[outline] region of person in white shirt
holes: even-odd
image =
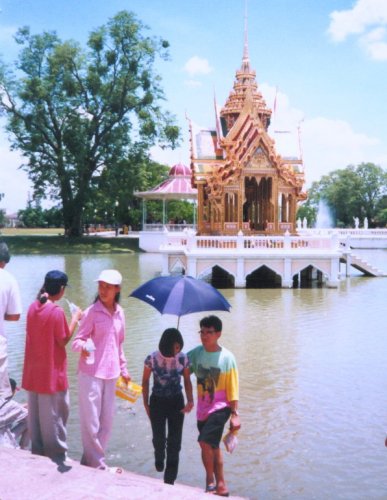
[[[16,280],[5,268],[10,259],[8,247],[5,242],[0,242],[0,397],[7,398],[12,395],[11,385],[9,381],[8,368],[7,341],[5,334],[5,321],[19,321],[22,309],[21,304],[21,300],[19,288]]]

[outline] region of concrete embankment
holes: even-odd
[[[58,466],[47,458],[34,455],[27,451],[4,448],[0,448],[1,477],[0,482],[0,500],[46,500],[56,498],[62,500],[113,500],[117,499],[138,500],[149,498],[173,500],[177,499],[184,500],[209,499],[209,495],[204,493],[203,490],[179,484],[172,486],[164,484],[161,480],[139,475],[124,471],[120,474],[101,471],[83,466],[74,461],[65,466]],[[242,497],[229,497],[236,499]]]

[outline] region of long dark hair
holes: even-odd
[[[51,271],[46,274],[45,280],[37,295],[37,300],[42,304],[46,303],[49,297],[50,296],[54,296],[60,293],[62,287],[67,286],[68,278],[66,274],[61,272],[55,271]],[[55,278],[51,276],[57,272],[59,277]]]
[[[164,357],[172,357],[175,355],[174,351],[174,347],[175,343],[178,343],[182,351],[184,344],[183,338],[179,330],[175,328],[167,328],[163,333],[160,340],[159,345],[159,350]]]

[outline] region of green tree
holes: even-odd
[[[343,169],[336,170],[322,177],[319,182],[314,182],[308,192],[308,201],[302,206],[307,210],[313,210],[317,217],[318,208],[320,200],[323,200],[329,208],[333,216],[336,227],[344,227],[353,226],[353,217],[358,217],[362,219],[366,216],[370,222],[375,220],[378,210],[378,204],[380,200],[387,191],[387,174],[381,167],[370,163],[362,163],[357,166],[350,165]]]
[[[301,219],[302,222],[305,217],[307,219],[307,223],[308,227],[312,227],[314,224],[316,220],[317,214],[317,208],[311,205],[311,203],[309,199],[301,205],[300,206],[297,211],[296,219]]]
[[[0,227],[3,227],[5,225],[6,219],[5,214],[5,210],[1,209],[0,210]],[[0,202],[4,195],[3,193],[2,193],[0,193]]]
[[[170,200],[167,206],[168,214],[168,218],[173,220],[184,221],[188,224],[193,224],[193,209],[194,211],[193,203],[183,200]]]
[[[0,227],[4,227],[4,226],[6,223],[6,216],[5,211],[4,209],[0,209]]]
[[[41,227],[45,227],[46,223],[42,207],[40,206],[38,202],[35,202],[35,206],[33,206],[32,202],[29,202],[26,208],[18,211],[18,217],[23,226],[30,228]]]
[[[169,113],[162,110],[161,103],[164,98],[159,78],[154,69],[156,58],[167,59],[168,42],[144,35],[145,27],[132,13],[122,11],[103,26],[90,33],[88,40],[88,49],[83,49],[74,41],[62,42],[54,32],[45,32],[40,35],[32,35],[27,27],[19,30],[15,39],[21,48],[17,65],[17,75],[3,64],[0,68],[0,108],[7,114],[9,131],[13,148],[21,150],[28,163],[22,166],[28,173],[34,187],[34,196],[48,196],[62,202],[65,233],[75,236],[81,234],[82,214],[95,195],[99,180],[105,172],[126,164],[126,178],[130,178],[133,164],[129,159],[139,154],[144,158],[151,145],[175,146],[179,139],[179,131]],[[110,190],[111,205],[118,194]]]

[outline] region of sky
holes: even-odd
[[[170,60],[156,63],[166,98],[164,108],[174,114],[183,134],[182,146],[173,152],[153,148],[152,155],[155,160],[171,166],[179,162],[189,165],[190,155],[187,117],[200,127],[215,128],[214,96],[220,109],[225,103],[242,61],[246,11],[250,65],[256,72],[259,88],[269,107],[275,108],[269,133],[275,141],[278,152],[285,156],[302,155],[305,167],[306,189],[323,175],[351,164],[370,162],[387,168],[387,0],[135,0],[0,0],[0,52],[5,63],[15,61],[18,50],[13,38],[18,28],[28,25],[35,34],[55,30],[62,40],[73,39],[84,45],[91,30],[104,24],[120,10],[131,10],[150,28],[147,33],[170,41]],[[20,153],[10,150],[10,144],[4,129],[4,118],[0,132],[0,192],[5,194],[0,206],[9,214],[25,207],[32,190],[26,173],[19,168],[23,161]]]

